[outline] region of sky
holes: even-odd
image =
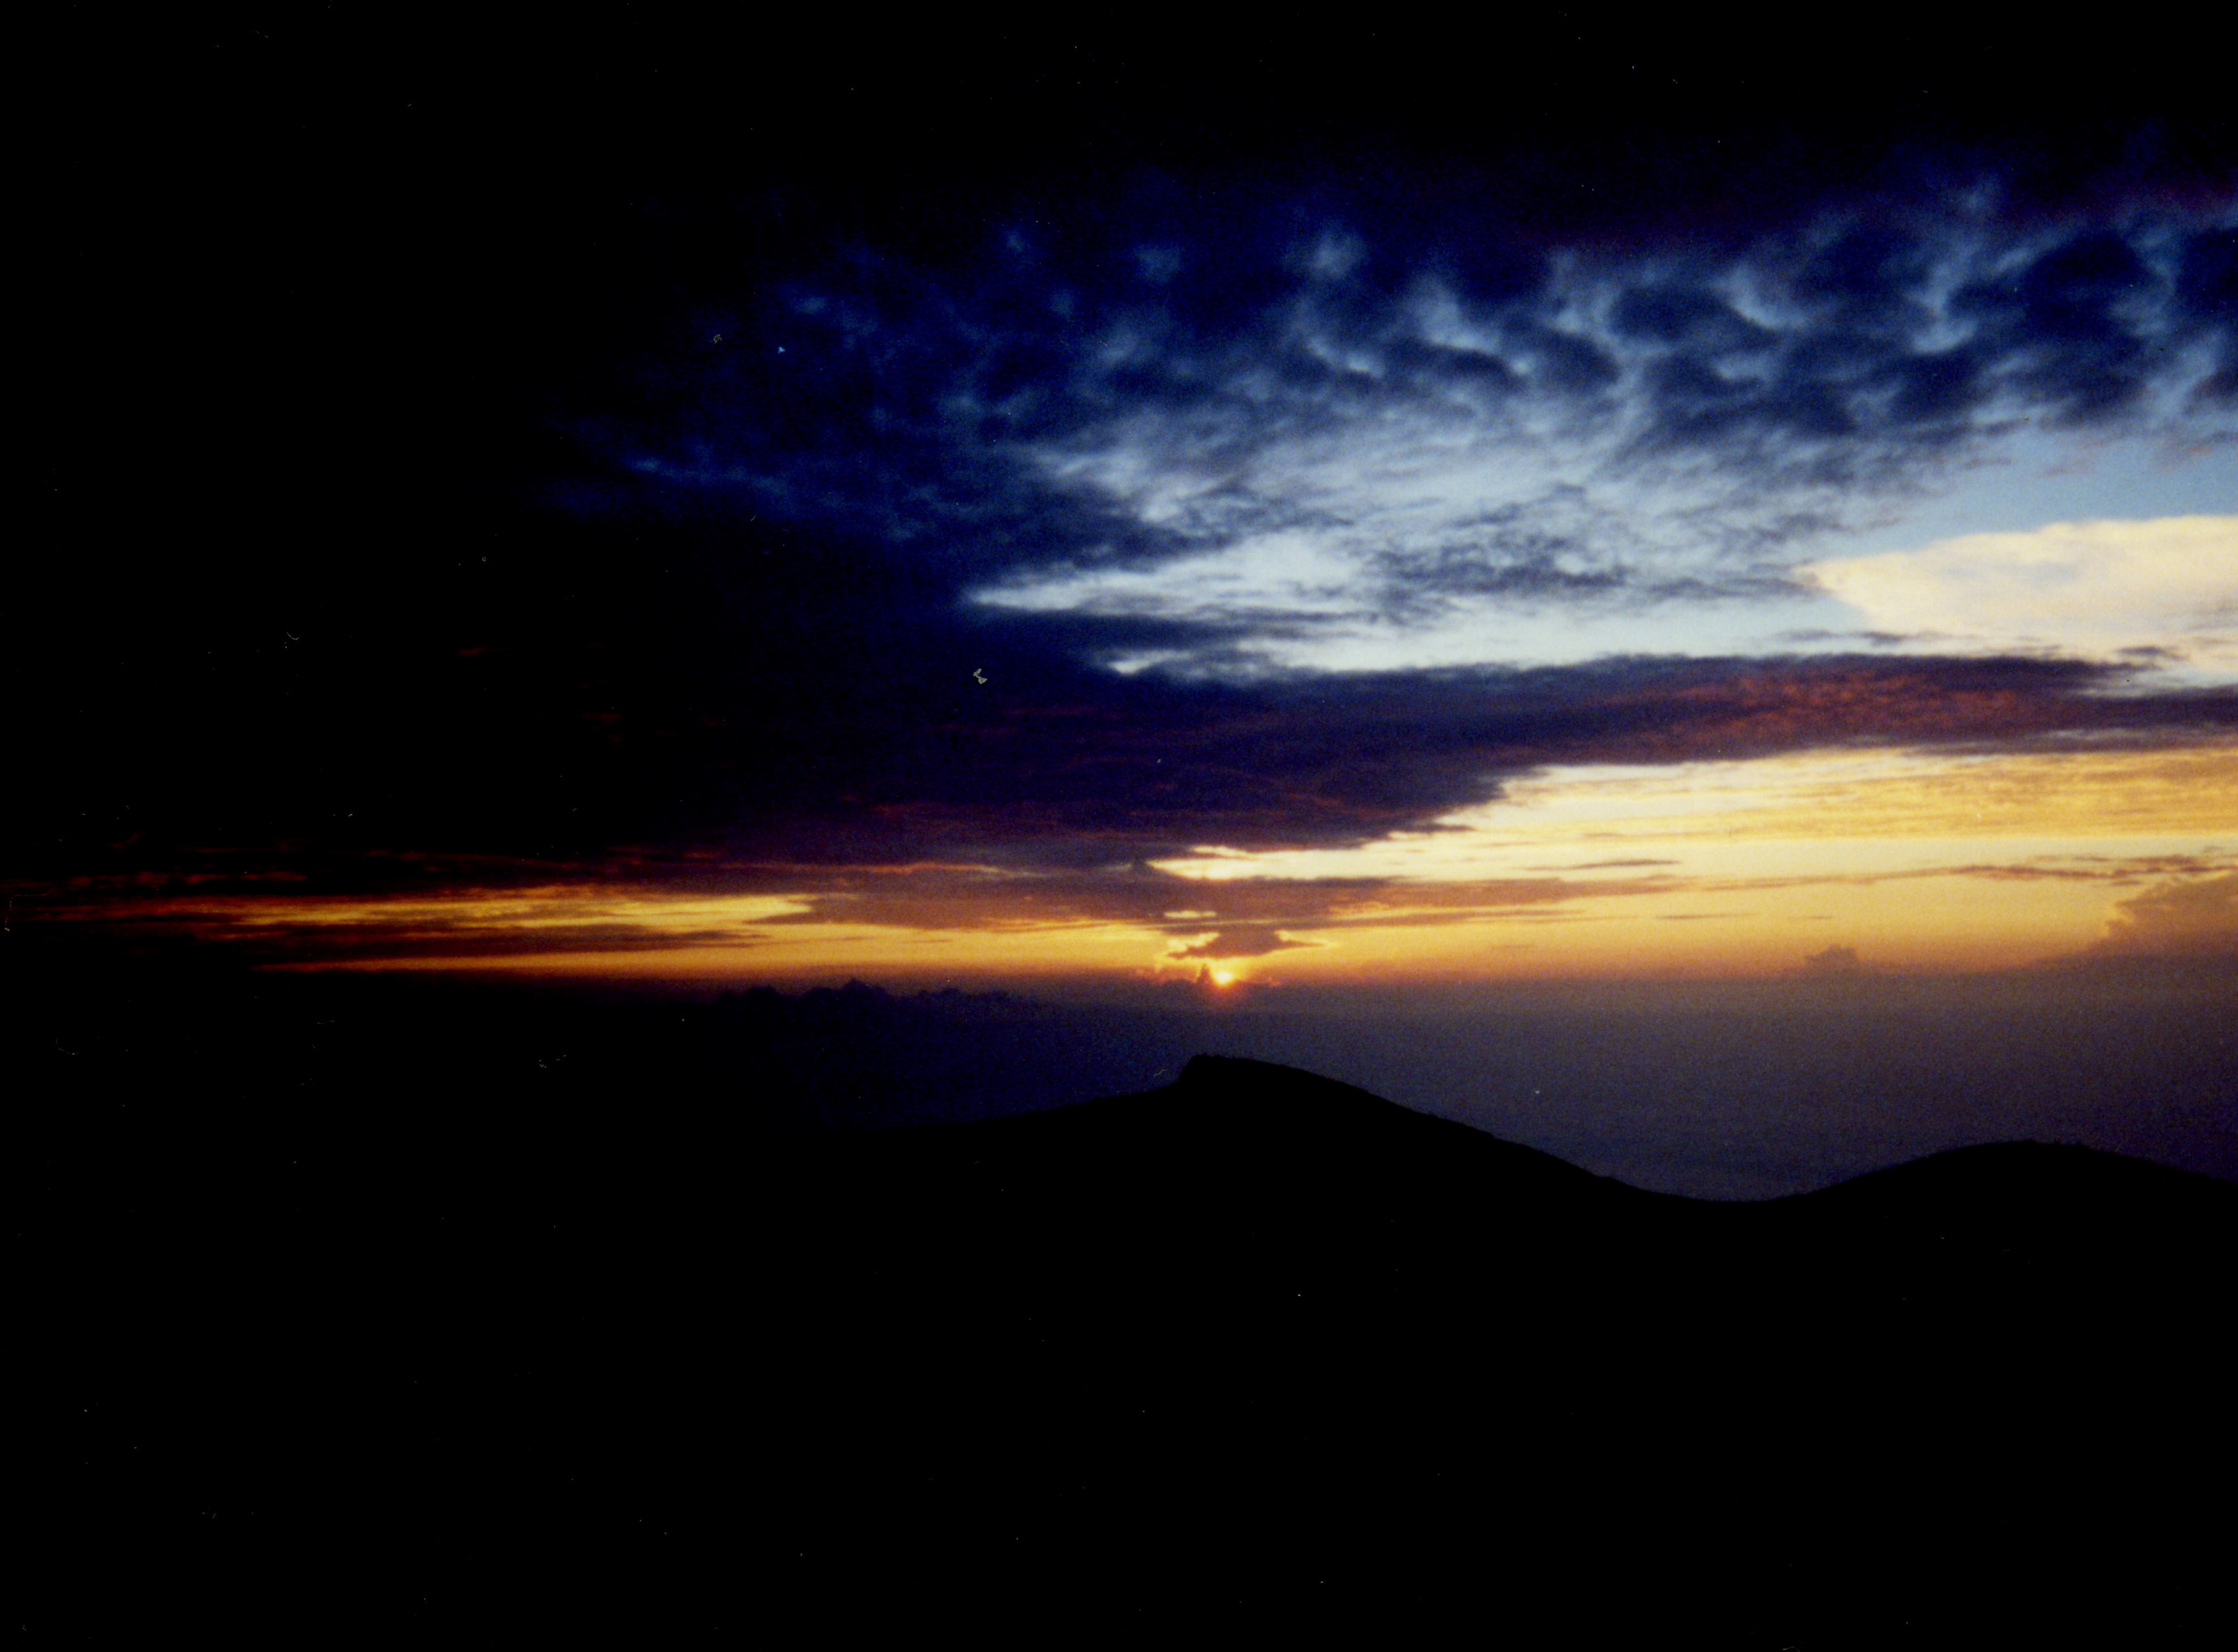
[[[1838,64],[1752,36],[1544,15],[1480,39],[748,36],[639,18],[619,35],[419,33],[410,14],[340,10],[146,42],[110,76],[80,43],[83,128],[155,111],[112,160],[57,131],[43,185],[57,349],[43,385],[51,552],[17,582],[9,924],[111,948],[281,968],[502,970],[620,980],[1252,988],[2162,969],[2229,975],[2238,961],[2238,150],[2212,77],[2130,42],[2070,48],[1953,25],[1854,41]]]

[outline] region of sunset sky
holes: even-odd
[[[1495,84],[1398,44],[1170,62],[1145,43],[918,64],[916,43],[793,65],[766,42],[735,81],[683,38],[508,61],[492,42],[433,52],[358,23],[241,37],[181,147],[126,162],[71,306],[78,353],[52,394],[59,428],[91,409],[105,434],[56,459],[59,541],[17,596],[10,925],[277,967],[520,970],[732,982],[1337,984],[1993,971],[2043,965],[2238,967],[2238,189],[2228,116],[2209,87],[2128,61],[1997,57],[1988,37],[1877,43],[1839,85],[1728,43],[1546,23],[1506,42]]]

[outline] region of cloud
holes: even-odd
[[[2169,691],[2152,661],[1863,659],[1853,615],[1794,573],[1837,528],[1883,519],[1956,476],[1991,472],[2025,421],[2214,445],[2232,429],[2229,201],[2155,197],[2033,219],[1941,187],[1872,202],[1737,203],[1712,233],[1669,215],[1654,235],[1548,234],[1486,182],[1384,175],[1321,185],[1251,179],[1219,195],[1159,183],[1083,197],[977,200],[931,235],[884,234],[753,201],[690,226],[695,247],[631,299],[626,368],[573,362],[550,422],[576,444],[538,506],[476,505],[380,581],[362,549],[252,652],[159,615],[113,657],[180,633],[121,675],[98,652],[55,656],[50,712],[34,718],[12,867],[42,888],[101,876],[370,893],[607,877],[668,880],[747,862],[836,869],[932,859],[1049,874],[1121,867],[1215,844],[1251,850],[1356,844],[1437,824],[1552,764],[1681,763],[1874,743],[1987,749],[2191,739],[2238,722],[2228,692]],[[288,533],[283,570],[332,510],[329,489]],[[489,495],[551,455],[493,459]],[[71,697],[117,683],[90,722]]]
[[[1831,945],[1809,956],[1802,966],[1804,975],[1824,978],[1846,978],[1864,975],[1866,971],[1855,948],[1843,945]]]
[[[755,293],[732,293],[724,347],[695,326],[661,370],[658,414],[586,421],[584,432],[655,492],[878,545],[991,614],[1164,628],[1155,647],[1108,635],[1101,663],[1231,671],[1244,666],[1558,662],[1622,650],[1645,610],[1809,601],[1791,565],[1830,532],[1877,523],[2037,428],[2145,433],[2198,445],[2238,435],[2227,279],[2231,209],[2143,205],[2045,227],[1950,193],[1765,219],[1737,243],[1589,248],[1535,238],[1479,199],[1420,182],[1424,211],[1399,215],[1364,195],[1339,208],[1275,188],[1213,215],[1122,196],[1051,231],[988,223],[977,249],[937,268],[865,246],[835,247]],[[1565,614],[1572,631],[1511,622]]]
[[[1894,631],[1932,633],[1945,651],[2009,652],[2045,648],[2098,657],[2123,654],[2186,658],[2204,664],[2238,665],[2238,516],[2190,516],[2153,520],[2058,523],[2029,532],[1976,534],[1946,539],[1915,550],[1818,562],[1799,570],[1802,575],[1861,611],[1871,624]]]
[[[2103,958],[2148,958],[2174,961],[2218,961],[2238,965],[2238,871],[2168,880],[2113,904],[2102,938],[2090,948],[2090,955]]]
[[[1534,867],[1527,869],[1548,871],[1664,868],[1678,865],[1678,862],[1667,859],[1634,858],[1606,860],[1556,866]]]
[[[89,889],[105,877],[119,895],[269,889],[276,879],[322,896],[606,882],[785,894],[809,888],[865,902],[977,898],[977,880],[1023,875],[1017,901],[1068,899],[1069,877],[1183,856],[1210,844],[1243,851],[1350,848],[1402,832],[1426,832],[1546,770],[1577,765],[1673,765],[1879,746],[2045,756],[2189,746],[2200,755],[2161,781],[2116,789],[2091,806],[2123,819],[2123,797],[2226,785],[2238,691],[2125,692],[2118,668],[2055,659],[1620,659],[1556,669],[1272,675],[1248,684],[1127,677],[931,628],[879,634],[795,681],[745,683],[772,698],[781,719],[629,734],[620,773],[657,800],[692,795],[699,811],[603,853],[539,856],[352,849],[347,840],[207,849],[152,840],[74,867],[25,854],[10,883],[21,895]],[[2028,816],[2043,776],[1971,774],[1963,798],[1915,789],[1884,803],[1840,791],[1791,810],[1885,833],[1925,819]],[[1146,884],[1142,921],[1201,902]],[[930,865],[952,869],[902,879],[865,869]],[[1222,911],[1222,918],[1283,922],[1288,913]],[[439,816],[418,829],[427,839],[459,823]]]
[[[41,901],[16,909],[19,926],[50,928],[58,920],[139,948],[257,966],[517,965],[637,955],[654,968],[664,951],[778,968],[812,950],[897,939],[913,948],[937,942],[983,960],[1027,956],[1038,946],[1083,941],[1108,959],[1231,961],[1332,946],[1361,933],[1614,922],[1631,915],[1680,924],[1761,919],[1762,905],[1713,910],[1718,900],[1771,891],[1910,884],[1927,880],[2089,882],[2116,888],[2157,877],[2152,887],[2115,903],[2105,938],[2075,961],[2227,961],[2238,955],[2238,878],[2226,856],[2057,856],[2064,864],[1926,863],[1869,873],[1829,869],[1778,877],[1660,875],[1634,877],[1306,877],[1266,875],[1243,857],[1244,876],[1204,876],[1211,865],[1051,872],[936,864],[891,867],[702,866],[669,883],[459,890],[446,895],[185,895]],[[1837,945],[1805,961],[1805,974],[1852,974],[1853,952]],[[1671,896],[1688,901],[1687,910],[1658,909]]]
[[[1222,930],[1202,942],[1169,948],[1167,956],[1175,959],[1203,959],[1209,960],[1261,957],[1282,950],[1311,948],[1323,943],[1297,940],[1269,928]]]
[[[915,776],[915,801],[884,816],[922,845],[1006,844],[1030,859],[1076,851],[1098,862],[1161,858],[1208,843],[1244,849],[1358,844],[1400,830],[1430,829],[1447,814],[1498,798],[1507,782],[1551,765],[1731,760],[1856,744],[1963,745],[1979,751],[2053,747],[2063,738],[2195,741],[2238,724],[2238,696],[2223,691],[2116,697],[2099,691],[2121,681],[2110,670],[2058,661],[2056,660],[1611,661],[1590,668],[1283,677],[1249,687],[1147,683],[1053,705],[1013,704],[954,746],[956,767]]]

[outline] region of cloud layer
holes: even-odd
[[[872,899],[838,882],[871,866],[992,868],[1010,902],[1199,850],[1332,852],[1420,831],[1568,765],[1691,763],[1832,749],[2148,750],[2226,736],[2238,716],[2230,690],[2165,669],[2179,646],[2213,664],[2212,580],[2194,545],[2099,525],[2067,551],[2078,599],[2031,619],[2019,550],[1880,539],[1924,502],[2093,443],[2206,454],[2185,475],[2226,466],[2238,408],[2238,216],[2228,191],[2130,182],[2032,195],[1993,155],[1738,190],[1713,144],[1666,201],[1647,122],[1606,152],[1610,166],[1441,168],[1414,161],[1068,171],[861,209],[844,166],[803,185],[777,169],[702,195],[634,177],[586,217],[576,177],[550,180],[552,217],[458,288],[440,252],[487,208],[473,183],[410,246],[435,271],[384,339],[417,335],[387,393],[335,420],[367,377],[305,350],[338,330],[309,298],[262,338],[272,359],[317,363],[241,393],[262,421],[218,425],[130,532],[92,505],[117,491],[109,460],[85,461],[77,559],[30,639],[9,843],[23,897],[403,894],[599,884]],[[1294,948],[1317,915],[1286,906],[1174,921],[1158,935],[1188,948]],[[582,937],[626,937],[631,917],[586,911]],[[182,557],[179,523],[226,525]],[[1939,611],[1954,601],[1979,622],[1962,643]],[[2133,518],[2222,511],[2195,499]],[[813,869],[772,883],[737,868]]]
[[[995,226],[959,268],[914,268],[867,248],[738,296],[663,364],[659,414],[599,426],[608,453],[665,489],[887,546],[976,604],[1048,625],[1064,622],[1087,657],[1122,666],[1231,673],[1257,666],[1553,663],[1621,651],[1560,628],[1725,605],[1805,614],[1815,585],[1795,572],[1805,552],[2003,459],[2021,434],[2110,432],[2195,449],[2238,440],[2238,341],[2232,302],[2238,213],[2171,208],[2047,223],[2001,217],[1989,179],[1971,195],[1824,210],[1718,248],[1678,244],[1599,251],[1541,242],[1457,198],[1400,215],[1292,198],[1213,222],[1168,204],[1089,224]]]

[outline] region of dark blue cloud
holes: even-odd
[[[2202,334],[2211,328],[2216,341],[2216,369],[2200,387],[2200,395],[2227,404],[2238,399],[2238,228],[2227,228],[2201,233],[2186,240],[2175,285],[2184,313],[2194,318]]]
[[[2232,343],[2228,208],[2136,208],[2045,227],[1960,200],[1815,207],[1723,245],[1573,248],[1527,235],[1465,191],[1286,191],[1199,203],[1153,185],[1089,207],[996,215],[957,235],[943,263],[847,240],[735,274],[732,289],[680,314],[626,412],[586,415],[579,426],[612,466],[708,507],[872,545],[926,572],[955,596],[1096,568],[1152,567],[1292,531],[1348,561],[1359,574],[1340,611],[1415,624],[1467,596],[1558,603],[1771,591],[1782,547],[1865,518],[2031,421],[2215,433]],[[1102,615],[1202,630],[1206,660],[1253,629],[1313,626],[1315,611],[1262,598],[1230,612],[1201,601]]]
[[[109,42],[88,116],[146,135],[103,181],[60,169],[56,334],[70,342],[50,405],[56,539],[18,585],[10,854],[37,877],[216,875],[371,889],[682,863],[685,849],[831,860],[956,843],[1083,863],[1195,842],[1342,843],[1429,820],[1539,763],[1738,752],[1840,737],[2026,739],[2063,728],[2228,726],[2223,702],[2103,698],[2108,677],[2016,666],[1991,717],[1959,668],[1624,660],[1555,671],[1369,672],[1328,682],[1269,667],[1267,644],[1345,623],[1422,625],[1470,601],[1537,612],[1778,592],[1781,551],[2016,420],[2226,419],[2238,398],[2232,228],[2212,97],[2116,165],[2096,126],[2037,142],[2038,88],[2004,95],[2028,118],[1987,147],[1950,135],[1996,88],[1945,77],[1939,108],[1811,123],[1818,73],[1760,76],[1676,24],[1684,90],[1642,89],[1638,43],[1582,24],[1521,25],[1526,64],[1487,96],[1479,57],[1400,47],[1189,52],[1104,39],[1023,78],[931,24],[792,57],[693,17],[650,54],[632,25],[370,36],[322,10],[109,84]],[[1278,533],[1340,550],[1356,578],[1327,598],[1000,608],[972,599],[1011,580],[1108,568],[1158,571]],[[1444,441],[1460,456],[1539,455],[1478,499],[1448,500],[1421,464]],[[1119,676],[1109,661],[1165,654],[1203,669]],[[1818,695],[1847,671],[1871,692]]]

